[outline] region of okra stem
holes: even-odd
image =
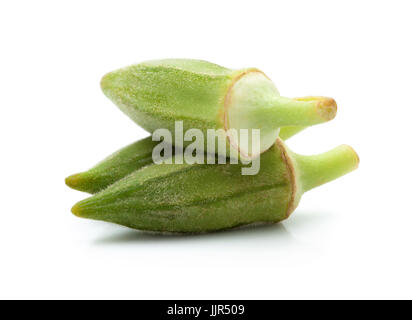
[[[286,140],[290,138],[303,130],[307,128],[308,127],[302,126],[286,126],[288,127],[284,127],[280,128],[279,136],[282,140]]]
[[[322,154],[306,156],[294,154],[294,158],[296,163],[296,172],[300,179],[301,186],[304,192],[305,192],[319,186],[336,179],[356,169],[359,164],[359,158],[356,152],[349,145],[342,145]]]
[[[268,108],[265,116],[272,118],[277,127],[292,126],[309,126],[326,122],[332,119],[336,116],[337,106],[334,99],[325,97],[308,97],[293,99],[279,96],[272,100],[270,108]]]

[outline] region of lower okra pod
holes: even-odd
[[[298,205],[301,197],[305,192],[339,177],[357,168],[360,159],[351,147],[343,145],[320,155],[307,156],[299,155],[289,150],[281,139],[277,139],[275,145],[261,155],[261,167],[258,175],[248,176],[241,174],[242,165],[230,164],[213,165],[203,164],[171,164],[150,165],[137,170],[98,193],[76,204],[71,210],[76,216],[115,223],[135,229],[168,232],[205,232],[236,227],[257,222],[267,222],[276,223],[288,218]]]

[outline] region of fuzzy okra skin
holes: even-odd
[[[106,158],[89,170],[69,176],[65,181],[68,186],[73,189],[86,192],[93,194],[106,188],[110,185],[131,173],[143,167],[153,163],[152,154],[153,149],[159,142],[153,141],[151,136],[135,142],[117,151]],[[278,136],[284,140],[288,139],[297,133],[304,129],[304,127],[282,127]]]
[[[313,188],[337,178],[357,168],[360,159],[351,147],[343,145],[323,154],[311,156],[298,155],[289,150],[281,140],[277,139],[276,144],[261,156],[261,169],[257,175],[241,175],[242,165],[228,164],[215,165],[185,164],[172,164],[150,165],[134,172],[93,196],[78,203],[72,209],[73,214],[80,217],[110,222],[141,230],[173,232],[205,232],[225,229],[257,222],[278,222],[288,218],[298,204],[303,193]]]
[[[193,128],[200,129],[206,137],[208,129],[220,130],[219,134],[227,139],[226,157],[231,149],[243,158],[252,158],[258,156],[238,142],[238,136],[229,129],[260,129],[260,153],[262,153],[274,144],[279,133],[279,128],[286,126],[309,126],[325,122],[335,118],[337,105],[333,99],[324,97],[309,97],[293,99],[281,97],[273,82],[260,70],[253,68],[237,70],[228,69],[205,61],[184,59],[165,59],[145,62],[108,73],[101,79],[101,87],[106,96],[112,100],[120,109],[139,125],[151,133],[158,129],[167,129],[173,134],[175,130],[175,121],[183,121],[183,132]],[[190,142],[173,141],[180,147]]]
[[[115,152],[100,162],[90,169],[86,171],[71,175],[65,179],[66,185],[73,189],[86,192],[93,194],[105,188],[134,171],[148,165],[153,163],[152,154],[152,149],[160,142],[152,141],[152,137],[148,137],[137,141]]]

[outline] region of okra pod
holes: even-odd
[[[258,175],[241,175],[242,164],[219,164],[215,165],[201,164],[170,164],[149,165],[134,172],[98,193],[76,204],[72,209],[73,214],[80,217],[110,222],[141,230],[176,232],[205,232],[236,227],[256,222],[269,222],[274,223],[287,219],[297,206],[301,197],[305,192],[339,177],[357,168],[360,159],[351,147],[343,145],[320,155],[307,156],[299,155],[289,150],[281,140],[277,139],[275,145],[261,156],[261,167]]]

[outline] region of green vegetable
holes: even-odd
[[[103,189],[132,172],[145,166],[153,163],[152,156],[152,149],[160,142],[152,141],[152,137],[149,137],[135,142],[117,151],[109,156],[87,171],[72,175],[66,178],[66,184],[73,189],[90,193],[95,193]]]
[[[102,90],[119,108],[138,124],[151,133],[160,128],[175,132],[175,121],[183,121],[185,131],[194,128],[202,130],[205,138],[209,129],[221,130],[220,136],[226,138],[226,153],[222,156],[228,156],[231,148],[243,158],[251,158],[257,155],[238,141],[237,136],[229,129],[260,129],[260,153],[266,152],[275,142],[281,126],[310,126],[334,119],[336,113],[336,104],[333,99],[322,97],[308,97],[296,99],[281,97],[273,82],[261,71],[253,68],[237,70],[228,69],[205,61],[178,59],[167,59],[147,62],[131,66],[106,74],[101,81]],[[174,141],[176,146],[182,147],[183,141]],[[186,146],[191,142],[184,142]]]
[[[298,155],[289,150],[279,138],[276,144],[261,156],[261,167],[259,173],[253,176],[241,175],[242,165],[227,164],[217,165],[197,164],[149,165],[134,172],[93,196],[78,203],[72,208],[72,212],[80,217],[110,222],[141,230],[180,232],[204,232],[235,227],[256,222],[278,222],[288,218],[297,206],[300,199],[304,192],[337,178],[357,168],[359,160],[357,155],[351,147],[343,145],[323,154],[311,156]]]
[[[117,151],[100,162],[88,171],[83,172],[72,175],[66,178],[66,184],[70,187],[77,190],[87,192],[93,194],[104,189],[110,185],[136,170],[153,163],[152,158],[152,149],[160,142],[152,141],[152,137],[149,137],[135,142]],[[304,129],[304,127],[286,127],[281,128],[279,136],[285,140]]]

